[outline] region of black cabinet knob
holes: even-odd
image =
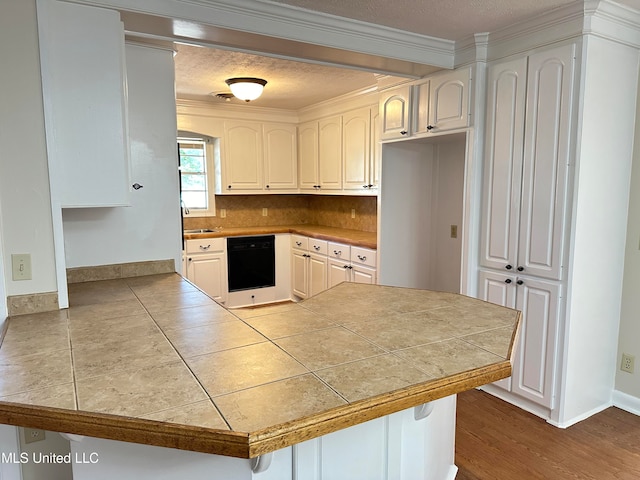
[[[524,281],[523,280],[519,280],[515,283],[517,283],[517,285],[523,285],[524,283]]]
[[[521,272],[524,271],[524,267],[520,266],[518,266],[517,269],[517,271]]]
[[[404,130],[400,132],[402,136],[403,135],[407,135],[408,131]]]
[[[433,125],[429,125],[425,128],[429,131],[430,131],[435,128]]]
[[[508,264],[504,267],[508,270],[511,270],[513,268],[512,265]]]
[[[511,279],[507,279],[506,278],[505,283],[509,284],[513,282],[512,281]]]

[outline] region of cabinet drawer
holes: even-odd
[[[350,257],[352,262],[374,267],[376,266],[376,250],[366,249],[366,248],[351,246],[351,253]]]
[[[351,250],[351,246],[345,244],[330,242],[328,242],[327,255],[331,258],[342,259],[340,260],[348,261],[350,260]]]
[[[304,236],[294,234],[294,235],[291,236],[291,244],[292,248],[304,250],[308,250],[308,244],[309,238]]]
[[[324,255],[328,254],[327,253],[327,241],[323,240],[313,239],[315,238],[308,238],[308,251]]]
[[[186,241],[186,253],[191,254],[200,253],[223,252],[225,251],[226,242],[226,238],[205,238],[201,239],[192,239]]]

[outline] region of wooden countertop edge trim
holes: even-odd
[[[511,362],[507,361],[476,369],[351,404],[253,433],[218,430],[137,418],[69,410],[49,407],[0,402],[0,424],[42,429],[119,441],[242,458],[251,458],[406,409],[508,377],[511,373]]]
[[[511,375],[511,360],[505,361],[443,378],[423,384],[409,387],[376,397],[329,410],[318,415],[314,415],[249,434],[250,458],[261,455],[352,426],[451,395],[463,392],[507,377]]]
[[[53,431],[155,446],[242,458],[249,458],[248,434],[232,431],[218,430],[137,418],[69,410],[50,407],[25,405],[6,402],[0,402],[0,424],[43,429]]]
[[[372,241],[354,239],[351,237],[345,237],[333,235],[326,233],[320,233],[311,226],[307,228],[303,227],[275,226],[266,226],[262,227],[229,227],[234,229],[243,230],[243,231],[224,230],[216,232],[198,233],[185,234],[184,238],[188,240],[210,238],[220,238],[234,236],[270,234],[285,233],[304,235],[313,238],[341,243],[347,243],[354,246],[373,249],[377,249],[377,241],[371,242]],[[361,232],[365,234],[375,235],[375,232]],[[326,227],[330,229],[336,227]]]

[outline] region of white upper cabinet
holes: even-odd
[[[429,80],[429,103],[428,120],[426,125],[418,123],[416,131],[421,132],[425,131],[435,133],[469,126],[469,92],[470,68],[463,68],[435,76]]]
[[[263,190],[263,149],[262,124],[258,122],[236,121],[225,121],[224,132],[224,170],[222,178],[223,183],[222,189],[230,192],[237,190]]]
[[[223,168],[221,174],[222,185],[216,187],[219,193],[252,193],[277,191],[297,191],[297,156],[296,127],[291,124],[265,123],[240,120],[226,120],[224,126]]]
[[[513,269],[521,273],[552,279],[561,279],[568,167],[570,156],[571,93],[574,71],[574,45],[566,45],[525,58],[489,66],[483,203],[484,217],[482,222],[481,255],[480,261],[483,266],[509,271]]]
[[[263,125],[264,133],[264,189],[271,191],[279,191],[296,190],[298,186],[297,177],[297,156],[296,127],[293,125],[281,124],[267,124]]]
[[[318,169],[319,165],[318,158],[318,121],[313,121],[299,125],[298,130],[298,156],[299,178],[299,186],[301,190],[313,190],[317,189],[319,185],[318,176]]]
[[[407,137],[411,135],[410,125],[411,113],[411,102],[412,98],[411,93],[412,85],[405,85],[405,86],[394,88],[383,92],[380,99],[379,110],[381,129],[381,133],[380,140],[386,140]]]
[[[444,132],[468,127],[470,123],[469,109],[471,72],[471,68],[462,68],[457,70],[443,72],[410,85],[393,88],[382,92],[379,107],[381,127],[381,140],[393,140]]]
[[[342,116],[334,116],[323,119],[318,122],[318,147],[319,151],[318,156],[319,163],[318,172],[318,184],[320,189],[331,189],[338,190],[342,189]]]
[[[124,30],[119,14],[115,11],[54,0],[38,0],[37,4],[45,115],[45,122],[52,200],[63,207],[91,207],[128,205],[130,189],[129,148],[127,125],[127,104],[124,53]]]
[[[378,105],[348,110],[342,114],[300,124],[298,128],[298,153],[299,185],[301,191],[312,191],[316,193],[339,194],[343,192],[361,195],[373,195],[378,184],[380,150],[378,112]]]
[[[344,113],[342,120],[342,142],[343,188],[346,190],[359,190],[365,188],[370,188],[374,186],[370,177],[371,163],[371,109],[367,107]]]

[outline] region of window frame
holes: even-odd
[[[205,169],[205,179],[207,191],[207,209],[192,207],[182,202],[182,188],[180,188],[180,200],[184,218],[193,217],[201,217],[216,216],[215,199],[215,164],[214,160],[216,139],[197,135],[178,135],[177,140],[178,166],[178,175],[182,175],[180,168],[181,161],[179,148],[181,143],[204,143]]]

